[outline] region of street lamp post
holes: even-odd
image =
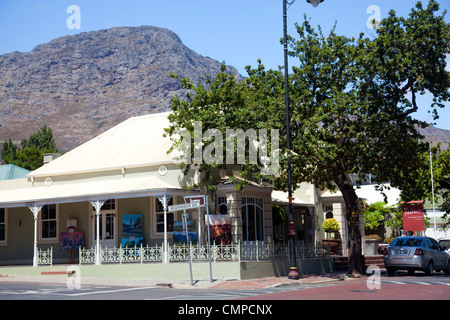
[[[289,0],[283,0],[283,34],[284,56],[285,89],[286,124],[287,148],[287,161],[288,169],[287,167],[288,181],[288,193],[289,207],[288,211],[289,223],[289,237],[290,259],[290,271],[287,278],[297,280],[300,278],[297,268],[295,249],[295,235],[293,217],[292,195],[291,176],[291,168],[290,153],[291,149],[290,142],[290,126],[289,103],[289,97],[288,88],[289,84],[288,75],[288,61],[287,38],[287,6],[293,4],[296,0],[287,1]],[[313,5],[313,7],[316,7],[325,0],[307,0],[307,2]]]

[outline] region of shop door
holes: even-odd
[[[99,226],[100,244],[102,248],[112,248],[116,246],[116,235],[115,228],[116,224],[115,211],[101,211],[99,218]],[[94,220],[92,224],[93,228],[93,238],[92,242],[94,247],[96,245],[97,237],[97,221],[95,213],[93,217]]]

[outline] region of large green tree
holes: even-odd
[[[58,152],[53,136],[52,130],[46,126],[43,126],[39,131],[33,134],[27,139],[26,138],[22,139],[19,146],[14,144],[11,139],[3,143],[1,153],[3,161],[8,164],[13,164],[29,170],[34,170],[43,165],[43,155],[46,153],[54,153]]]
[[[392,181],[394,185],[400,185],[401,178],[421,162],[420,156],[429,148],[422,141],[416,127],[427,125],[411,117],[418,109],[416,96],[428,90],[434,97],[431,107],[436,116],[439,107],[449,100],[450,74],[445,69],[446,54],[450,53],[450,25],[444,22],[444,13],[438,16],[439,4],[431,0],[425,9],[419,1],[407,18],[397,17],[393,11],[381,22],[375,39],[365,38],[363,34],[357,39],[337,35],[333,29],[328,36],[312,27],[307,19],[297,27],[298,39],[289,36],[291,56],[298,58],[298,66],[294,67],[289,79],[292,177],[293,186],[305,181],[311,182],[322,188],[337,189],[342,193],[345,203],[345,212],[349,237],[349,273],[355,275],[362,274],[364,270],[359,223],[359,217],[362,213],[362,204],[357,197],[350,173],[373,173],[379,182]],[[192,91],[186,99],[175,98],[172,103],[173,114],[169,117],[173,125],[167,130],[172,135],[176,128],[187,128],[192,132],[194,119],[203,121],[203,129],[215,128],[224,133],[227,128],[276,128],[280,130],[280,162],[282,170],[279,176],[270,177],[275,188],[286,189],[286,155],[283,75],[278,71],[268,70],[260,63],[256,69],[247,68],[248,78],[244,81],[238,81],[231,75],[223,73],[203,84],[193,85],[188,79],[182,79],[182,85]],[[256,165],[243,165],[243,174],[257,176],[259,171]],[[209,169],[215,165],[203,164]]]
[[[428,125],[411,117],[418,109],[416,96],[427,91],[434,96],[432,109],[437,117],[437,109],[449,100],[450,75],[445,69],[445,59],[450,50],[450,25],[445,23],[444,14],[436,15],[440,5],[431,0],[425,9],[419,1],[407,18],[397,17],[394,11],[390,11],[388,17],[382,20],[376,38],[372,40],[361,36],[356,40],[337,35],[332,31],[328,37],[313,29],[307,20],[296,28],[301,39],[292,41],[293,54],[299,58],[300,66],[294,69],[292,96],[293,105],[292,114],[295,135],[293,139],[295,154],[292,161],[299,171],[296,179],[312,181],[320,186],[331,187],[328,183],[333,182],[341,192],[345,201],[349,240],[349,273],[362,274],[364,266],[361,251],[361,237],[358,227],[361,204],[356,194],[354,185],[350,177],[351,173],[374,173],[378,182],[391,181],[396,184],[398,175],[407,173],[421,163],[421,156],[428,148],[416,128]]]

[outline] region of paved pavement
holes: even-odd
[[[341,281],[348,279],[345,272],[330,273],[305,275],[298,280],[292,280],[287,277],[273,277],[245,280],[215,280],[212,282],[209,280],[194,280],[192,286],[190,280],[184,281],[178,281],[151,279],[118,279],[96,278],[88,278],[80,277],[81,284],[90,285],[112,285],[121,286],[164,287],[188,289],[257,289],[270,288],[282,286],[291,286]],[[4,274],[0,276],[0,283],[5,281],[18,282],[58,283],[67,283],[68,279],[74,276],[60,275],[24,276],[20,276]]]

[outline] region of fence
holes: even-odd
[[[38,265],[52,265],[53,263],[53,249],[51,246],[50,248],[46,250],[38,249],[37,262]]]
[[[211,260],[215,262],[218,261],[265,260],[289,260],[290,252],[288,244],[282,244],[255,242],[240,243],[225,245],[218,245],[214,244],[210,246],[211,252]],[[101,248],[100,253],[101,258],[99,262],[103,264],[112,263],[133,263],[156,262],[162,262],[164,254],[163,246],[155,246],[149,247],[149,245],[131,248]],[[330,252],[329,247],[316,242],[316,244],[296,244],[296,256],[298,259],[330,257]],[[169,262],[183,262],[188,261],[189,257],[188,246],[168,246],[168,256]],[[209,261],[209,255],[208,246],[190,245],[190,254],[192,261]],[[79,264],[93,264],[96,260],[96,252],[95,248],[80,248],[79,253]]]

